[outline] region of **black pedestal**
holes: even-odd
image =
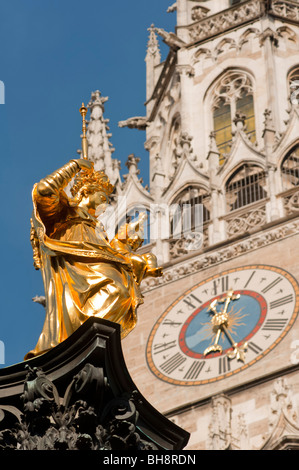
[[[89,318],[73,335],[56,347],[42,355],[29,360],[0,370],[0,449],[50,450],[179,450],[185,447],[189,438],[189,434],[166,418],[150,405],[137,389],[129,374],[122,354],[119,325],[102,319]]]

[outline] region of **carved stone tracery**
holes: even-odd
[[[299,20],[299,7],[298,2],[292,1],[274,1],[271,6],[271,10],[274,14],[283,18],[287,18],[293,20]]]
[[[289,195],[284,197],[283,200],[285,212],[286,215],[290,215],[296,212],[299,212],[299,189]]]
[[[226,220],[227,224],[227,228],[226,230],[228,238],[236,236],[246,232],[249,232],[256,228],[265,224],[266,222],[266,210],[265,205],[263,207],[257,208],[246,212],[234,217],[230,218]]]
[[[220,102],[231,103],[236,101],[241,98],[243,93],[249,94],[253,94],[253,89],[251,81],[249,77],[245,72],[238,70],[234,70],[227,73],[218,81],[217,85],[214,89],[213,94],[214,95],[212,107],[213,109],[218,107]]]
[[[212,413],[211,422],[209,426],[209,431],[207,445],[208,450],[236,450],[240,449],[244,450],[248,448],[248,432],[244,414],[240,413],[235,416],[233,412],[232,404],[230,398],[223,394],[221,394],[212,398]]]
[[[206,18],[204,18],[194,23],[188,28],[190,41],[199,41],[221,33],[229,29],[257,18],[262,14],[263,6],[260,2],[250,0],[241,3],[231,8]]]

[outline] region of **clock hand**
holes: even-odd
[[[247,342],[240,346],[234,341],[225,323],[223,323],[222,327],[224,331],[231,343],[233,348],[233,350],[231,353],[227,353],[227,356],[231,359],[236,358],[241,361],[245,363],[245,353],[247,349]],[[225,304],[225,305],[223,310],[226,314],[228,306],[231,300],[236,300],[240,298],[240,294],[235,294],[234,295],[233,290],[229,290],[226,297]]]
[[[233,351],[227,353],[227,357],[230,359],[234,359],[235,358],[240,361],[245,362],[245,353],[247,350],[248,345],[246,341],[243,345],[238,346],[238,342],[237,344],[233,339],[226,326],[224,325],[223,324],[223,328],[232,345],[233,349]]]
[[[219,338],[220,340],[221,331],[221,327],[219,327],[217,331],[216,338],[214,344],[206,348],[203,353],[204,355],[205,356],[211,352],[218,352],[216,351],[222,352],[222,347],[218,344]]]
[[[240,298],[240,294],[234,294],[233,290],[229,290],[226,295],[225,299],[220,300],[219,302],[225,302],[224,309],[220,312],[217,311],[216,306],[218,301],[216,298],[210,305],[209,310],[212,310],[214,314],[212,321],[213,326],[218,326],[216,337],[214,344],[204,350],[204,356],[213,351],[217,351],[222,352],[222,347],[218,343],[220,338],[221,332],[225,332],[228,338],[232,345],[233,349],[232,353],[227,353],[227,356],[231,359],[236,358],[244,363],[245,359],[245,352],[247,349],[247,343],[245,343],[240,347],[233,339],[227,327],[227,322],[229,318],[227,311],[229,303],[233,300],[236,300]]]
[[[210,346],[205,349],[203,354],[206,355],[210,353],[211,352],[222,352],[222,347],[218,344],[221,334],[222,330],[221,327],[223,319],[219,317],[222,315],[216,310],[217,300],[216,298],[210,305],[208,311],[213,311],[214,315],[213,319],[212,317],[212,322],[213,326],[217,326],[218,327],[214,344]]]
[[[231,288],[227,293],[225,299],[220,299],[219,302],[225,302],[225,307],[224,305],[223,313],[226,313],[227,311],[228,306],[231,300],[236,300],[240,298],[240,294],[234,294],[234,292]]]

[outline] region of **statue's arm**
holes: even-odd
[[[78,159],[76,160],[72,160],[61,168],[44,178],[37,184],[36,190],[38,195],[48,197],[54,196],[54,197],[58,195],[60,190],[64,189],[74,177],[82,168],[92,169],[92,162],[85,160]]]
[[[72,160],[61,168],[41,180],[36,186],[34,192],[34,198],[36,202],[39,213],[43,220],[49,220],[64,209],[69,206],[69,200],[64,190],[78,172],[82,169],[92,169],[92,162],[85,160],[78,159],[76,160]]]

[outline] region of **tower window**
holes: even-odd
[[[230,104],[226,104],[224,100],[220,100],[217,107],[214,110],[213,116],[215,137],[218,148],[221,155],[225,155],[225,154],[229,153],[231,145],[232,138],[231,115],[231,108]]]
[[[299,185],[299,145],[298,145],[290,151],[286,156],[283,161],[281,166],[281,170],[283,189],[287,190]]]
[[[297,67],[293,69],[289,75],[288,79],[289,93],[289,97],[291,104],[295,105],[299,105],[299,66],[297,66]]]
[[[170,228],[171,236],[175,236],[177,238],[187,233],[187,232],[200,231],[203,225],[210,220],[209,202],[210,198],[209,194],[202,188],[190,185],[182,191],[172,203],[173,211],[171,215]]]
[[[257,166],[244,164],[233,174],[226,184],[226,198],[229,211],[234,210],[263,199],[267,197],[266,186],[266,176],[264,170]]]
[[[232,123],[237,113],[245,115],[245,132],[253,143],[255,140],[255,120],[254,111],[253,90],[252,83],[249,77],[246,73],[239,71],[229,71],[219,80],[214,88],[212,108],[213,112],[213,124],[216,142],[220,153],[220,163],[223,163],[225,157],[230,151],[232,143]]]

